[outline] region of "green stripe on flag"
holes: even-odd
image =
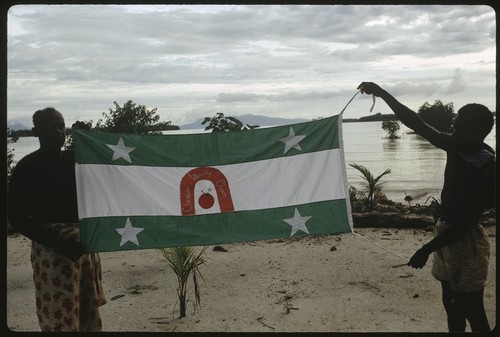
[[[195,134],[169,135],[146,135],[111,133],[104,133],[95,131],[77,130],[72,131],[75,144],[75,159],[78,164],[102,164],[125,165],[183,167],[192,167],[218,165],[255,161],[339,148],[339,116],[333,116],[323,119],[290,125],[239,131],[235,132]]]
[[[80,222],[80,239],[89,252],[97,252],[187,246],[210,245],[288,237],[318,234],[331,234],[351,232],[350,211],[345,199],[341,200],[334,200],[270,209],[251,211],[240,211],[201,215],[185,216],[149,216],[107,217],[83,219]]]

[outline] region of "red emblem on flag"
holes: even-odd
[[[198,203],[202,208],[207,209],[211,208],[214,204],[215,201],[213,196],[210,194],[210,190],[209,192],[203,192],[203,194],[199,197],[198,202]]]
[[[208,180],[214,185],[217,198],[221,212],[226,212],[233,211],[234,207],[227,179],[221,171],[212,167],[198,167],[185,174],[180,183],[180,198],[182,215],[195,215],[195,187],[196,183],[202,180]],[[207,209],[211,208],[214,204],[214,197],[209,192],[203,192],[201,196],[198,199],[198,203],[202,208]]]

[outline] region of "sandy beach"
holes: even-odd
[[[407,261],[400,257],[410,257],[416,249],[432,238],[431,231],[419,229],[360,228],[355,231],[361,235],[349,234],[283,239],[223,245],[227,252],[215,251],[211,245],[206,252],[206,264],[200,268],[204,279],[201,283],[201,306],[194,311],[192,286],[188,291],[190,295],[187,317],[180,319],[176,293],[177,279],[157,250],[145,250],[105,253],[100,254],[103,270],[103,280],[108,303],[100,308],[105,331],[170,332],[438,332],[447,332],[445,313],[441,303],[440,285],[431,275],[429,266],[416,270],[406,266],[394,267]],[[30,242],[21,235],[10,235],[7,240],[7,325],[13,331],[39,331],[35,310],[31,265],[29,260]],[[496,226],[487,226],[491,244],[490,274],[485,291],[485,307],[491,327],[496,327]]]

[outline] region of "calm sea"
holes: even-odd
[[[365,122],[361,123],[343,123],[345,157],[347,169],[347,176],[349,184],[357,188],[362,188],[363,181],[358,171],[348,165],[354,163],[362,165],[368,168],[375,177],[387,169],[391,169],[391,173],[385,176],[380,180],[384,182],[383,191],[390,200],[403,203],[406,193],[414,198],[413,203],[424,203],[430,197],[438,197],[443,183],[443,175],[446,157],[445,152],[434,147],[418,135],[411,134],[409,129],[403,126],[398,133],[402,138],[395,140],[386,139],[386,133],[381,127],[381,122]],[[15,143],[9,146],[13,148],[16,161],[38,148],[38,139],[33,137],[22,137]],[[495,130],[487,137],[486,143],[496,149],[496,139]],[[195,130],[181,130],[172,133],[193,132]]]

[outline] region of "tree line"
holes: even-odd
[[[129,99],[122,107],[115,101],[115,108],[102,113],[103,119],[99,119],[94,127],[92,121],[81,121],[86,125],[95,130],[106,132],[143,133],[159,133],[170,130],[179,130],[179,126],[171,124],[171,121],[164,122],[159,121],[160,117],[157,113],[157,108],[148,110],[145,105],[138,105]],[[32,129],[20,130],[12,130],[8,129],[7,137],[22,137],[33,136]],[[71,134],[71,128],[66,128],[67,134]]]

